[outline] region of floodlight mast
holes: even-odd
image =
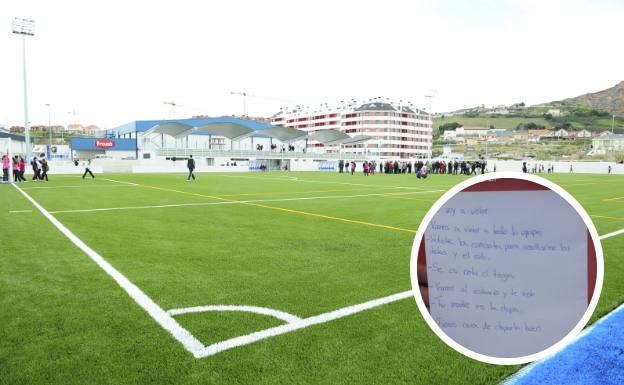
[[[22,49],[23,71],[23,84],[24,104],[25,130],[26,152],[26,157],[29,162],[31,155],[30,130],[28,112],[27,76],[26,65],[26,47],[25,40],[26,36],[34,36],[35,24],[34,20],[19,18],[15,17],[13,21],[12,28],[13,33],[22,36]]]
[[[167,101],[164,101],[163,104],[170,105],[171,105],[172,109],[172,114],[174,120],[176,116],[176,107],[177,103],[172,101],[171,102]]]
[[[244,92],[231,91],[230,94],[233,95],[239,95],[243,97],[243,117],[246,117],[247,115],[246,100],[247,94],[248,93]]]

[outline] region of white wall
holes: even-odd
[[[162,158],[146,160],[128,160],[94,159],[90,167],[94,173],[154,173],[177,172],[183,173],[187,172],[185,160],[173,162]],[[624,165],[611,162],[562,162],[528,161],[527,164],[530,169],[534,164],[541,164],[545,166],[554,165],[556,173],[569,173],[570,165],[573,166],[574,173],[589,173],[606,174],[610,164],[613,174],[624,174]],[[222,158],[215,159],[214,166],[208,166],[204,158],[196,158],[196,172],[246,172],[250,170],[247,162],[237,162],[238,166],[226,166],[227,159]],[[83,174],[84,168],[80,165],[75,167],[72,161],[49,161],[50,167],[50,174]],[[518,172],[522,170],[522,161],[497,161],[489,160],[487,166],[488,171],[492,171],[495,164],[498,171],[514,171]],[[319,171],[319,163],[309,159],[301,160],[290,160],[290,171]],[[27,173],[33,173],[28,165]]]

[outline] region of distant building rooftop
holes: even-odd
[[[624,139],[624,134],[608,134],[610,135],[598,136],[600,137],[595,137],[594,140],[607,140],[620,139]]]

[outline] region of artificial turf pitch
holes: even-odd
[[[53,175],[50,182],[21,184],[21,188],[85,243],[102,256],[165,310],[207,305],[250,305],[276,309],[304,318],[410,290],[409,263],[413,238],[421,220],[438,196],[466,177],[438,175],[418,181],[413,174],[364,176],[329,173],[255,173],[233,174],[200,173],[196,182],[186,182],[183,174],[104,174],[87,181],[71,175]],[[217,384],[282,383],[451,383],[496,384],[517,370],[519,366],[494,366],[473,361],[450,349],[433,334],[419,314],[413,297],[197,359],[129,297],[102,269],[63,235],[14,186],[0,185],[0,305],[0,384],[44,383],[213,383]],[[592,216],[600,235],[624,228],[624,177],[615,175],[556,174],[547,176],[574,195]],[[253,313],[228,311],[184,314],[174,318],[205,345],[283,324],[281,319]],[[624,235],[603,240],[605,275],[603,291],[592,323],[624,301]]]

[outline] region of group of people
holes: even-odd
[[[12,169],[12,182],[27,182],[25,176],[26,164],[24,159],[20,156],[16,155],[10,158],[8,154],[3,154],[2,159],[2,168],[3,170],[2,181],[6,183],[10,181],[9,170]],[[42,180],[48,181],[48,177],[49,165],[47,161],[44,157],[38,158],[34,156],[30,163],[33,171],[33,175],[32,180],[35,181]]]
[[[349,173],[354,174],[357,166],[355,161],[348,161],[340,160],[338,164],[339,173]],[[374,175],[378,164],[374,161],[364,161],[362,164],[363,175],[367,176]],[[381,170],[381,164],[380,166],[380,172]]]
[[[48,181],[48,177],[49,165],[47,161],[44,157],[39,158],[33,157],[30,163],[33,171],[33,176],[32,180],[34,181],[39,180],[44,181],[42,180]]]
[[[527,162],[523,162],[523,164],[522,169],[523,173],[554,173],[554,166],[551,164],[546,167],[542,164],[539,164],[527,165]],[[571,164],[570,167],[570,172],[574,172]]]
[[[362,170],[365,176],[374,175],[378,168],[379,173],[392,174],[411,174],[413,170],[418,178],[426,178],[429,173],[436,174],[468,175],[485,174],[487,163],[485,160],[470,161],[459,161],[455,160],[446,162],[441,160],[429,161],[418,160],[413,163],[408,161],[389,161],[378,163],[375,161],[365,161],[362,165]],[[354,174],[356,169],[356,163],[353,161],[346,161],[340,160],[338,164],[339,173],[349,173]]]

